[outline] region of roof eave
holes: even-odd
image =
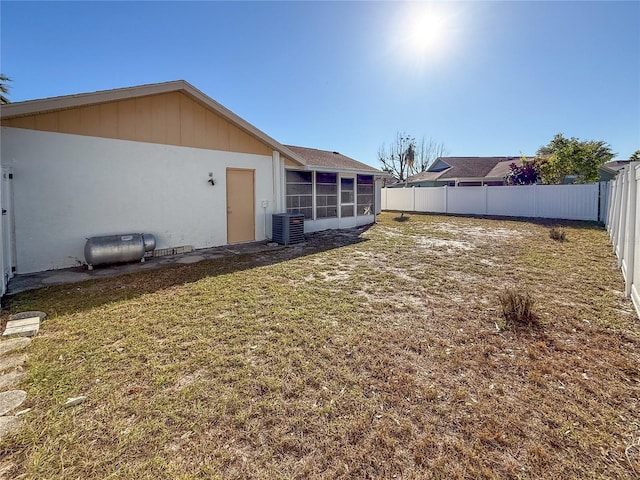
[[[599,166],[599,169],[605,172],[615,175],[620,171],[607,166],[605,165],[607,164]]]
[[[490,181],[499,181],[504,180],[504,177],[500,177],[494,176],[491,177],[486,176],[482,177],[457,177],[445,179],[449,181],[464,182],[469,182]]]
[[[307,164],[303,170],[316,171],[335,172],[344,173],[367,174],[383,177],[387,176],[389,177],[393,176],[388,173],[376,170],[358,169],[347,168],[315,165]]]

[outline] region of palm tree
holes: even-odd
[[[9,88],[8,84],[11,80],[10,78],[1,73],[0,74],[0,104],[2,105],[10,103],[10,99],[6,96],[9,92]]]

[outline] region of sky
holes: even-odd
[[[174,1],[44,2],[0,1],[0,71],[12,79],[9,97],[13,102],[183,79],[283,144],[297,145],[340,152],[377,168],[379,146],[392,142],[398,132],[443,143],[449,156],[506,156],[533,155],[557,133],[583,140],[604,140],[622,160],[640,148],[640,1],[566,2],[475,1],[471,2],[178,2]]]

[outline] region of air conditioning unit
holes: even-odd
[[[304,241],[304,215],[297,213],[281,213],[272,215],[272,240],[277,243],[286,245],[299,243]]]

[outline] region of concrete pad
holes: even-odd
[[[25,391],[21,390],[10,390],[12,391],[0,392],[0,415],[4,415],[20,406],[25,400],[27,395]]]
[[[0,341],[0,356],[21,348],[25,347],[31,342],[31,338],[21,337],[16,338],[6,339]]]
[[[0,358],[0,372],[4,372],[15,368],[20,366],[25,363],[26,359],[26,355],[13,355],[9,356]]]
[[[15,370],[7,373],[0,374],[0,391],[6,390],[14,387],[26,376],[26,372],[22,371],[17,371]]]
[[[43,322],[47,317],[47,313],[39,311],[25,311],[27,312],[22,312],[10,315],[8,319],[10,321],[15,320],[19,320],[34,317],[38,317]]]
[[[57,284],[72,283],[92,278],[92,276],[86,273],[74,272],[61,272],[42,279],[41,282],[44,284]]]
[[[286,248],[284,246],[270,247],[263,241],[246,244],[237,244],[232,247],[224,246],[193,250],[191,246],[178,247],[170,249],[174,254],[167,256],[155,256],[144,262],[136,262],[126,265],[107,265],[88,272],[85,267],[73,267],[62,270],[54,270],[29,274],[22,274],[14,276],[9,282],[6,290],[9,295],[54,284],[69,284],[91,279],[118,276],[126,273],[150,269],[161,268],[168,265],[193,263],[197,261],[189,259],[192,255],[184,256],[184,254],[192,251],[196,253],[193,257],[201,256],[205,259],[212,259],[245,253],[254,253]],[[319,232],[312,235],[320,235]],[[327,238],[331,239],[330,234]],[[325,237],[317,237],[321,239]]]
[[[3,334],[4,337],[16,335],[17,336],[34,336],[38,333],[40,325],[40,317],[32,317],[18,320],[11,320],[7,322],[5,330]]]
[[[191,264],[199,262],[205,260],[204,256],[194,255],[192,256],[187,256],[179,258],[175,263],[182,264]]]
[[[4,437],[7,434],[13,431],[18,429],[20,426],[22,421],[19,417],[13,416],[2,416],[0,419],[0,438]]]

